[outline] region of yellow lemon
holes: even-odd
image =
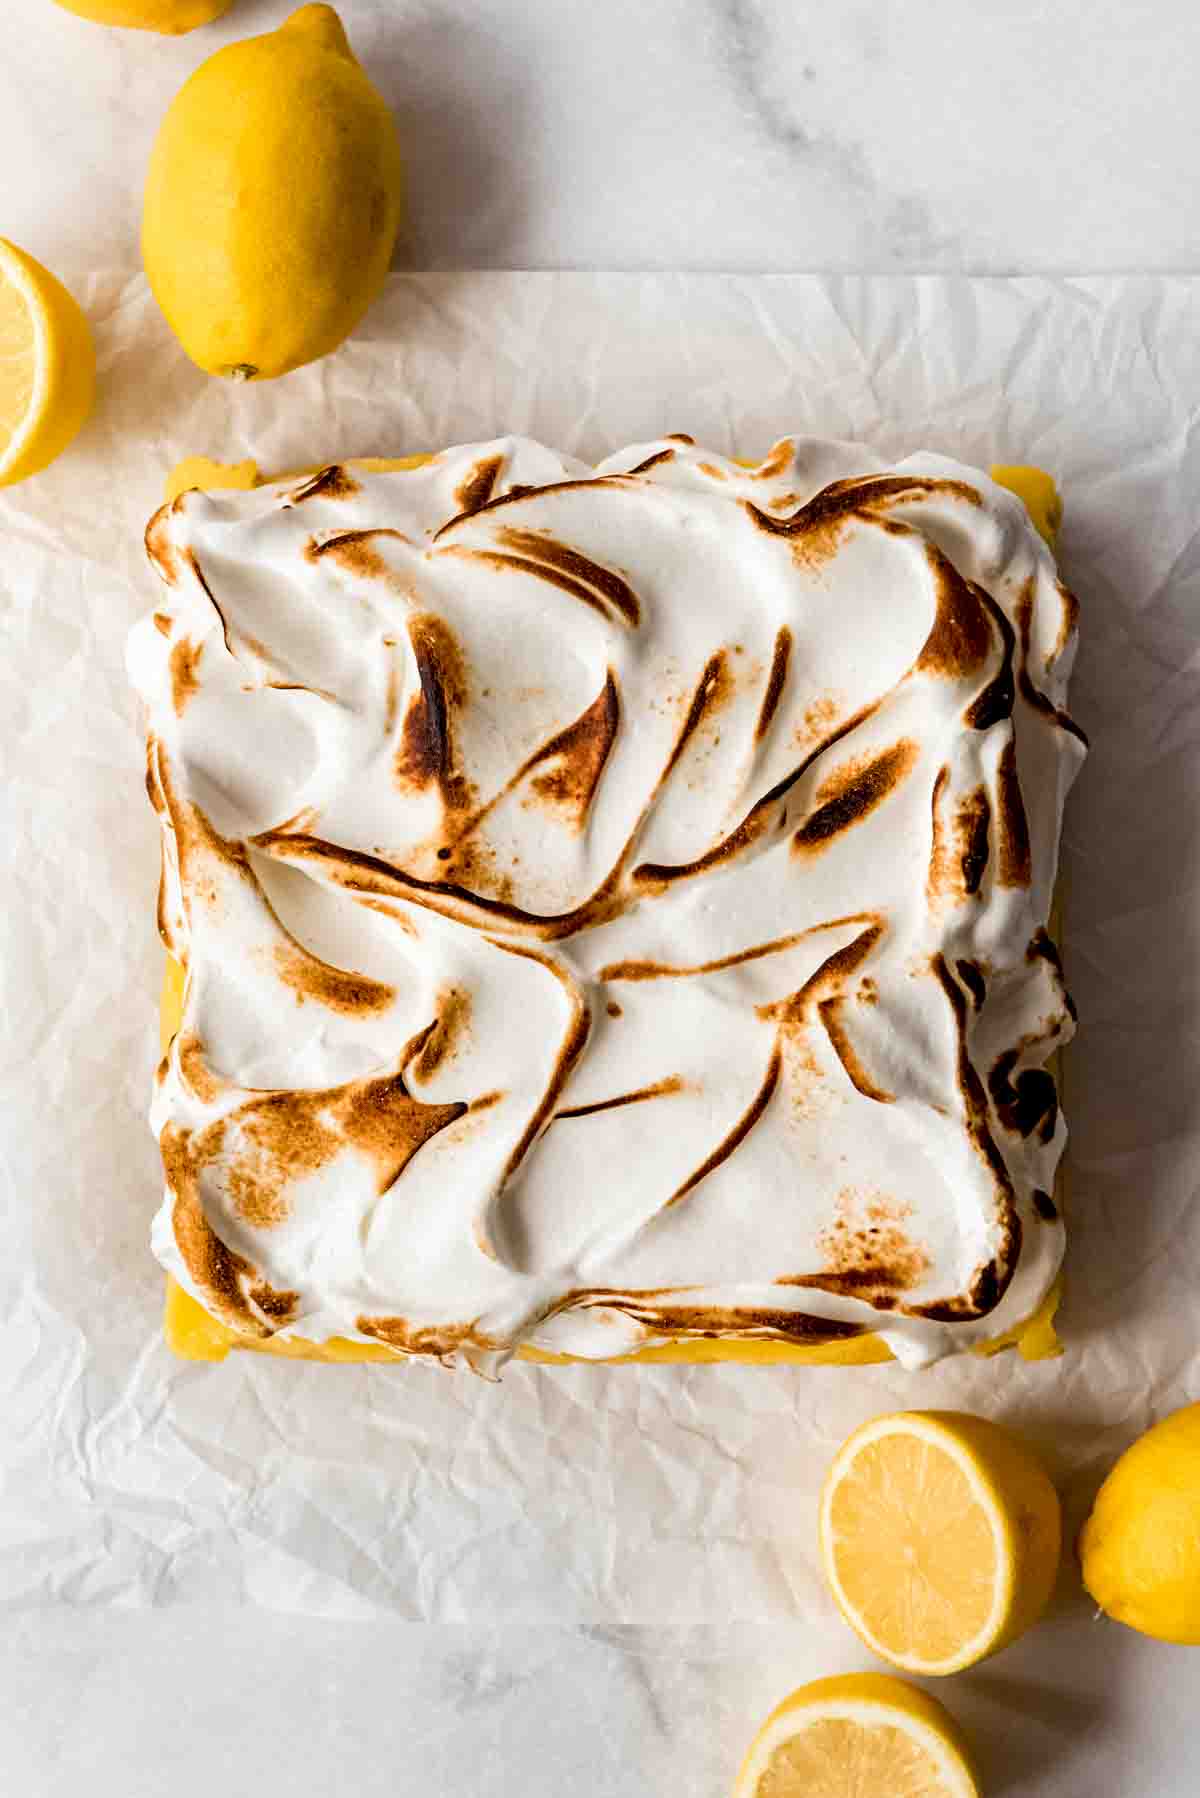
[[[979,1798],[980,1792],[960,1729],[942,1705],[921,1690],[886,1674],[864,1673],[821,1679],[796,1690],[770,1715],[753,1742],[737,1778],[733,1798]]]
[[[234,0],[56,0],[57,4],[80,17],[106,25],[147,30],[170,35],[182,34],[216,19],[228,10]]]
[[[1169,1642],[1200,1645],[1200,1404],[1193,1404],[1165,1418],[1139,1439],[1116,1463],[1100,1490],[1079,1540],[1085,1588],[1109,1616],[1144,1634]]]
[[[144,200],[142,244],[146,272],[158,302],[191,359],[209,373],[245,379],[275,377],[333,351],[354,328],[384,283],[402,211],[403,175],[398,139],[390,111],[353,56],[338,16],[329,6],[303,6],[276,31],[223,48],[193,74],[167,111],[152,153]]]
[[[1054,1586],[1061,1549],[1061,1513],[1055,1489],[1032,1452],[996,1424],[961,1412],[901,1412],[874,1419],[851,1435],[834,1460],[824,1486],[819,1514],[822,1560],[835,1599],[847,1621],[874,1652],[906,1670],[928,1675],[948,1674],[974,1664],[1014,1640],[1041,1614]]]
[[[0,237],[0,486],[10,485],[47,467],[75,437],[91,410],[95,381],[95,355],[88,324],[79,306],[54,276],[31,256]]]

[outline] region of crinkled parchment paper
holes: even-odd
[[[203,378],[181,356],[141,283],[94,277],[84,296],[100,347],[101,405],[78,446],[43,477],[0,494],[0,1600],[135,1604],[230,1597],[326,1615],[663,1625],[828,1616],[814,1557],[815,1495],[832,1446],[874,1411],[912,1404],[975,1407],[1024,1429],[1041,1445],[1076,1510],[1100,1467],[1157,1413],[1200,1393],[1200,1208],[1194,1202],[1200,1154],[1200,285],[1183,279],[973,281],[557,275],[395,277],[361,335],[331,359],[275,383],[239,389]],[[160,1189],[155,1148],[143,1121],[157,1032],[156,829],[142,790],[142,750],[122,667],[125,632],[154,591],[140,539],[169,465],[186,453],[256,458],[265,469],[526,432],[588,458],[674,429],[729,453],[757,455],[788,431],[862,439],[896,455],[927,446],[974,462],[1036,460],[1057,474],[1068,498],[1061,561],[1084,606],[1074,709],[1095,747],[1067,810],[1067,961],[1082,1028],[1068,1061],[1072,1241],[1061,1360],[946,1363],[931,1372],[727,1368],[509,1369],[499,1386],[436,1367],[325,1368],[236,1357],[217,1367],[173,1362],[159,1339],[162,1281],[145,1243]]]

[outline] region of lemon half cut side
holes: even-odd
[[[93,402],[95,383],[95,353],[88,324],[78,304],[50,271],[9,241],[0,237],[0,487],[15,483],[43,470],[69,445],[87,418]]]
[[[770,1715],[753,1742],[739,1773],[732,1798],[981,1798],[966,1744],[953,1718],[934,1698],[904,1681],[881,1673],[859,1673],[818,1680],[795,1691]]]
[[[826,1480],[820,1507],[820,1549],[833,1596],[848,1623],[877,1655],[908,1671],[931,1676],[957,1672],[991,1655],[1023,1633],[1042,1612],[1053,1590],[1061,1553],[1061,1511],[1055,1488],[1028,1447],[992,1421],[956,1411],[901,1412],[874,1419],[853,1433],[836,1456]]]

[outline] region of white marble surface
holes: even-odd
[[[0,1766],[6,1792],[32,1798],[208,1798],[270,1791],[298,1798],[592,1798],[726,1798],[751,1729],[793,1683],[865,1664],[843,1637],[825,1644],[799,1628],[663,1631],[625,1629],[488,1631],[397,1623],[371,1627],[196,1608],[180,1612],[45,1614],[10,1619],[0,1640]],[[971,1736],[988,1798],[1195,1798],[1195,1662],[1183,1651],[1131,1652],[1128,1634],[1111,1629],[1085,1669],[1078,1651],[1078,1619],[1049,1620],[999,1662],[929,1688],[952,1706]],[[1093,1667],[1119,1701],[1099,1697]]]
[[[411,223],[397,261],[404,266],[1036,271],[1200,268],[1192,104],[1200,70],[1200,14],[1190,0],[1003,0],[1003,4],[691,0],[343,0],[351,38],[401,116],[413,179]],[[361,1798],[540,1798],[571,1789],[595,1798],[674,1792],[709,1798],[725,1792],[749,1729],[790,1684],[864,1659],[844,1633],[826,1642],[797,1626],[735,1631],[454,1630],[407,1624],[340,1625],[246,1610],[190,1608],[153,1613],[45,1611],[12,1615],[0,1635],[0,1789],[47,1798],[78,1792],[139,1798],[272,1788],[311,1798],[352,1787]],[[92,29],[43,0],[4,0],[0,63],[0,229],[70,276],[92,266],[135,267],[139,191],[146,153],[165,103],[188,72],[222,41],[275,24],[287,8],[273,0],[240,0],[223,24],[178,42]],[[954,1682],[948,1696],[979,1742],[990,1798],[1079,1798],[1139,1791],[1175,1798],[1191,1793],[1196,1659],[1090,1623],[1078,1600],[997,1663]]]
[[[358,52],[398,113],[412,171],[412,217],[399,266],[1038,271],[1200,269],[1200,208],[1196,207],[1194,105],[1200,62],[1200,11],[1191,0],[907,0],[344,0],[340,8]],[[141,176],[164,105],[189,72],[222,42],[273,26],[289,11],[287,0],[239,0],[221,23],[176,40],[91,27],[44,0],[4,0],[0,76],[0,230],[63,270],[135,263]]]

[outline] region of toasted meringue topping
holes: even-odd
[[[163,1265],[216,1315],[249,1335],[347,1336],[491,1367],[522,1343],[597,1358],[692,1334],[828,1341],[874,1330],[910,1365],[995,1337],[1030,1315],[1053,1283],[1063,1230],[1050,1196],[1066,1133],[1047,1059],[1074,1027],[1048,923],[1063,802],[1084,750],[1065,708],[1076,611],[1021,504],[977,471],[925,454],[888,469],[857,446],[785,439],[751,470],[675,437],[621,451],[593,470],[520,438],[454,449],[403,473],[340,470],[251,492],[186,493],[154,517],[146,541],[166,592],[130,638],[130,671],[147,709],[149,788],[164,830],[160,929],[187,972],[183,1022],[151,1104],[167,1179],[153,1242]]]

